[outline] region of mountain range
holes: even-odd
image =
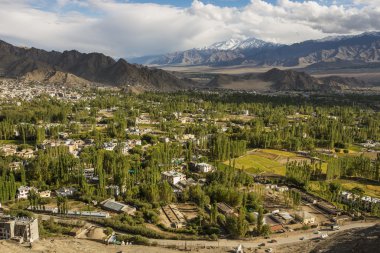
[[[134,88],[140,90],[148,90],[169,91],[193,88],[216,88],[239,89],[271,91],[329,91],[349,89],[359,87],[365,87],[367,84],[354,78],[347,78],[336,76],[332,76],[321,78],[316,78],[304,72],[289,70],[282,70],[274,68],[264,73],[255,73],[239,75],[213,74],[213,78],[203,84],[188,78],[183,74],[129,63],[123,59],[116,60],[100,53],[81,53],[75,50],[61,52],[53,51],[49,52],[41,49],[17,47],[0,40],[0,76],[8,78],[21,78],[22,80],[69,85],[109,85],[124,88]],[[261,41],[252,40],[248,41],[239,41],[235,40],[229,42],[228,47],[241,49],[223,50],[215,48],[226,48],[227,45],[215,44],[209,49],[200,50],[201,52],[216,51],[224,52],[226,57],[236,50],[252,50],[265,47],[269,50],[280,49],[285,46],[274,44],[265,44]]]
[[[236,49],[243,50],[249,49],[268,48],[273,48],[277,47],[282,46],[281,44],[277,44],[269,42],[268,42],[254,38],[250,38],[243,40],[237,39],[233,39],[233,38],[226,41],[218,42],[211,45],[207,47],[201,48],[199,49],[202,50],[238,50]]]
[[[29,80],[62,83],[70,82],[73,83],[92,83],[103,84],[122,87],[136,86],[145,89],[156,90],[169,90],[182,89],[191,86],[192,81],[180,79],[165,71],[158,69],[154,69],[143,66],[131,64],[123,59],[116,60],[110,57],[100,53],[81,53],[75,50],[61,52],[53,51],[49,52],[41,49],[17,47],[0,40],[0,72],[2,76],[13,78],[24,78]]]
[[[264,73],[252,73],[240,75],[234,75],[218,74],[206,85],[211,88],[221,88],[250,90],[269,91],[300,91],[327,92],[357,88],[362,88],[366,86],[366,83],[355,78],[350,78],[338,76],[330,76],[318,78],[312,76],[302,71],[286,70],[282,70],[274,68]]]
[[[284,66],[288,67],[305,66],[322,62],[338,62],[342,63],[353,62],[367,63],[380,62],[380,32],[368,32],[356,35],[329,37],[318,40],[310,40],[290,45],[275,44],[252,38],[245,40],[232,39],[224,42],[219,42],[207,47],[193,49],[161,55],[143,57],[130,59],[131,62],[147,65],[198,65],[221,66],[243,65],[248,64],[254,66],[271,66],[275,67]]]

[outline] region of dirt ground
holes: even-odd
[[[301,241],[298,240],[299,235],[283,238],[276,238],[279,242],[274,244],[266,243],[266,246],[261,248],[257,246],[259,242],[267,242],[261,239],[249,241],[229,241],[221,240],[217,247],[215,242],[209,242],[205,243],[200,241],[194,242],[187,241],[187,249],[191,248],[191,252],[210,253],[218,253],[235,252],[234,249],[240,243],[245,246],[244,252],[249,253],[255,252],[260,253],[271,247],[275,253],[296,253],[300,252],[305,253],[329,252],[334,253],[357,252],[369,253],[376,252],[380,244],[380,224],[369,227],[356,227],[364,224],[359,223],[354,226],[348,226],[354,228],[332,234],[325,240],[321,240],[317,237],[313,238],[309,235],[307,240]],[[184,243],[181,241],[171,241],[165,246],[172,245],[177,242],[177,247],[183,250],[178,250],[162,247],[134,246],[135,245],[120,246],[106,245],[95,241],[66,238],[58,238],[54,239],[43,239],[34,243],[33,247],[30,249],[8,241],[0,241],[0,253],[63,253],[115,253],[119,252],[132,253],[175,253],[184,252],[183,247],[178,245]]]
[[[196,205],[192,203],[184,203],[180,204],[174,204],[172,205],[178,208],[178,209],[182,214],[185,218],[186,220],[190,220],[198,216],[198,211],[199,211]],[[160,222],[166,226],[167,227],[171,227],[171,222],[170,222],[165,214],[161,208],[160,211]]]
[[[186,219],[186,220],[190,220],[196,217],[197,217],[198,213],[198,208],[195,204],[191,203],[178,203],[176,205],[179,211],[183,214]]]
[[[3,253],[95,253],[117,253],[121,252],[126,253],[174,253],[183,252],[183,251],[160,247],[155,247],[131,245],[123,246],[106,245],[101,243],[89,240],[63,238],[58,239],[43,239],[34,243],[32,248],[25,247],[13,242],[5,241],[0,241],[0,252]],[[207,248],[201,249],[194,250],[195,252],[206,253],[218,253],[231,252],[232,248]]]

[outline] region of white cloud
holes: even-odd
[[[221,7],[204,3],[198,0],[194,0],[191,6],[187,8],[180,8],[168,5],[148,4],[139,4],[128,2],[121,3],[110,0],[57,0],[52,8],[43,8],[52,1],[38,0],[41,4],[35,5],[36,1],[24,0],[0,0],[0,39],[15,43],[56,50],[75,49],[86,52],[97,51],[117,57],[161,53],[203,46],[232,37],[243,38],[252,36],[266,40],[282,43],[291,43],[309,39],[315,39],[329,35],[355,33],[371,30],[380,30],[380,9],[379,0],[348,0],[343,4],[341,0],[327,6],[323,1],[306,1],[302,3],[289,0],[278,0],[277,4],[271,4],[262,0],[252,0],[245,8]],[[64,9],[69,6],[69,10]]]

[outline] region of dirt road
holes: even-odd
[[[317,234],[314,234],[311,230],[299,233],[293,233],[277,235],[272,235],[270,239],[256,238],[249,240],[229,240],[223,239],[216,241],[192,241],[176,240],[172,240],[150,239],[151,242],[154,242],[161,246],[167,246],[171,245],[176,246],[182,248],[186,247],[195,248],[220,247],[236,247],[240,244],[247,248],[251,248],[258,247],[262,243],[269,245],[268,241],[275,238],[278,242],[271,244],[274,246],[299,242],[301,237],[304,237],[304,240],[308,240],[318,238],[321,236]],[[340,230],[336,231],[325,231],[321,233],[330,235],[338,232],[348,230],[354,228],[364,228],[372,226],[378,223],[376,222],[360,222],[356,223],[353,223],[341,226]]]
[[[200,253],[222,253],[231,252],[231,248],[235,248],[241,243],[244,247],[246,252],[256,252],[254,249],[261,243],[265,242],[267,247],[273,247],[276,252],[288,253],[301,252],[308,252],[317,245],[309,239],[320,237],[310,231],[302,233],[294,233],[282,236],[276,235],[271,236],[271,239],[275,238],[278,242],[274,243],[268,243],[269,239],[258,238],[251,240],[230,240],[208,241],[188,241],[166,240],[150,240],[163,247],[133,246],[135,245],[118,246],[108,245],[90,240],[67,238],[43,239],[34,243],[32,248],[24,248],[18,244],[7,241],[0,241],[0,253],[20,253],[24,252],[37,253],[94,253],[115,253],[119,252],[148,253],[169,253],[182,252],[186,245],[187,249],[190,249]],[[355,228],[366,228],[375,225],[375,222],[369,222],[367,223],[354,223],[344,226],[338,231],[331,231],[323,233],[331,234]],[[173,245],[175,249],[164,248]],[[299,237],[306,237],[302,242]],[[258,251],[259,252],[264,252],[264,248]]]

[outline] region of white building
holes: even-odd
[[[164,143],[169,143],[170,141],[171,140],[167,137],[162,137],[161,136],[160,141]]]
[[[37,189],[34,187],[24,186],[20,186],[17,191],[17,199],[27,199],[30,191],[33,190],[37,193],[38,193],[38,189]]]
[[[64,187],[62,188],[61,188],[57,190],[56,191],[56,195],[59,196],[64,197],[68,197],[74,195],[74,194],[76,191],[76,189],[71,187],[68,188]]]
[[[87,168],[83,170],[83,175],[87,180],[91,180],[94,177],[95,173],[95,169],[93,168]]]
[[[39,192],[39,196],[42,198],[50,198],[51,196],[51,191],[50,190],[47,190]]]
[[[116,148],[117,144],[118,143],[111,142],[107,142],[103,144],[104,149],[108,151],[112,151]]]
[[[213,171],[214,169],[215,168],[211,165],[206,163],[197,163],[196,166],[196,168],[199,172],[204,173],[208,173]]]
[[[166,171],[161,173],[162,179],[169,182],[170,184],[175,185],[179,183],[181,181],[186,180],[186,175],[185,175],[182,173],[175,171],[171,170],[173,171]]]

